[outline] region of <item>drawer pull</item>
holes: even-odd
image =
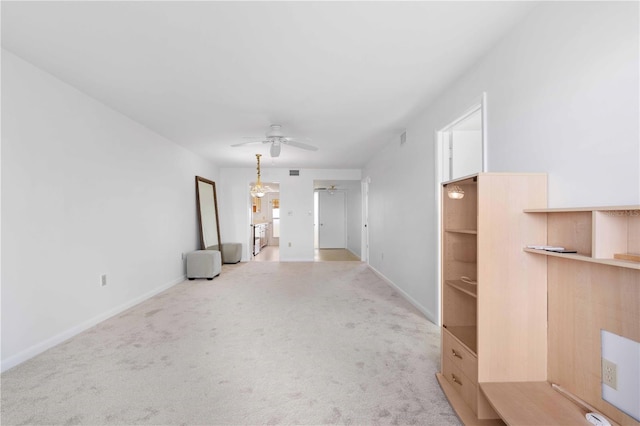
[[[452,373],[451,376],[453,383],[455,383],[459,385],[462,385],[462,382],[455,376],[456,375]]]
[[[451,351],[453,356],[457,358],[462,359],[462,356],[452,348]]]

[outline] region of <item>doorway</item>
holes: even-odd
[[[483,129],[482,110],[481,106],[467,113],[438,132],[439,145],[441,146],[441,163],[442,171],[440,181],[442,182],[477,173],[483,171],[483,162],[484,158],[483,151]]]
[[[279,248],[280,212],[279,205],[280,195],[279,184],[275,182],[263,182],[263,185],[270,188],[263,197],[251,197],[251,235],[249,244],[251,248],[252,260],[257,261],[279,261]]]
[[[323,191],[318,191],[318,249],[342,249],[346,248],[346,199],[344,191],[332,190],[327,190]]]
[[[360,261],[362,236],[362,207],[361,182],[357,180],[315,180],[314,185],[314,238],[315,260],[325,261],[340,260],[355,260]]]

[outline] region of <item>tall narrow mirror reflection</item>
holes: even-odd
[[[209,180],[196,175],[196,194],[198,217],[200,229],[200,245],[202,250],[211,249],[218,249],[221,245],[219,225],[215,182]]]

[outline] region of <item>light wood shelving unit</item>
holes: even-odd
[[[546,174],[481,173],[443,184],[442,199],[442,370],[437,377],[447,397],[464,424],[502,424],[500,418],[480,389],[479,382],[540,381],[546,380],[547,335],[546,330],[546,258],[528,255],[521,250],[526,242],[545,238],[546,222],[542,217],[522,214],[524,208],[546,206]],[[448,185],[457,185],[466,193],[462,199],[450,199],[447,195]],[[477,284],[464,283],[461,277],[466,277]]]
[[[640,342],[640,262],[634,260],[640,252],[640,206],[622,206],[550,209],[541,207],[546,205],[546,176],[531,174],[482,174],[443,183],[442,243],[442,372],[437,375],[445,394],[465,425],[501,424],[516,425],[547,425],[586,424],[585,413],[595,410],[607,416],[612,425],[640,426],[639,422],[601,398],[601,329]],[[562,246],[577,253],[559,253],[526,248],[527,245]],[[446,194],[448,185],[458,185],[466,192],[463,199],[449,199]]]

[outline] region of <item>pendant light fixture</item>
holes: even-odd
[[[250,192],[252,197],[262,198],[266,193],[270,191],[270,187],[261,185],[260,161],[261,154],[256,154],[257,162],[257,180],[255,184],[251,187]]]
[[[464,191],[457,185],[453,185],[448,188],[448,197],[452,199],[462,199],[464,196]]]

